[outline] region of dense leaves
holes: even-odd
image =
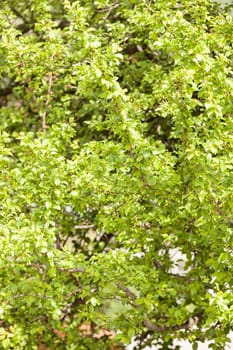
[[[233,260],[232,255],[233,233],[232,206],[233,135],[232,112],[233,86],[233,22],[228,10],[209,0],[107,1],[2,0],[0,12],[0,163],[1,181],[0,244],[1,249],[0,270],[0,343],[2,349],[113,349],[112,344],[129,344],[133,335],[138,338],[138,350],[153,343],[164,349],[172,348],[173,338],[187,339],[195,345],[197,341],[211,340],[213,349],[222,349],[232,326],[233,312]],[[174,259],[174,253],[178,253],[181,261]],[[182,262],[183,270],[175,268]]]

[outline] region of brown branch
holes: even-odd
[[[59,233],[56,237],[56,239],[55,243],[56,249],[61,250],[62,249],[60,236]]]
[[[19,12],[16,8],[12,7],[10,7],[11,11],[19,18],[26,24],[30,24],[28,20],[23,16],[25,15],[21,15],[23,14]]]
[[[63,248],[66,244],[69,238],[72,237],[72,233],[69,233],[62,242],[62,246]]]
[[[117,8],[120,4],[119,4],[118,0],[116,1],[111,5],[102,9],[99,9],[98,12],[102,12],[102,13],[106,12],[106,14],[103,19],[105,20],[103,21],[106,21],[110,15],[113,10]]]
[[[57,20],[56,23],[57,24],[56,28],[64,29],[65,28],[69,26],[70,25],[70,21],[66,19],[59,19],[61,20]]]
[[[81,289],[79,288],[72,291],[72,292],[65,296],[68,297],[70,299],[71,297],[75,297],[74,301],[73,302],[69,302],[62,311],[62,315],[60,319],[60,321],[64,321],[65,320],[68,315],[69,317],[70,312],[72,312],[72,308],[74,307],[77,302],[77,300],[81,300],[82,299],[78,298],[78,295],[81,291]]]
[[[200,314],[197,316],[189,318],[186,322],[185,322],[181,325],[170,326],[162,325],[164,326],[159,326],[152,323],[148,320],[144,320],[143,323],[147,330],[156,332],[173,331],[189,329],[192,329],[200,319]]]
[[[45,131],[48,127],[46,123],[46,114],[47,114],[46,110],[48,106],[51,99],[51,92],[53,80],[53,74],[54,73],[50,72],[48,74],[48,83],[47,98],[44,105],[45,109],[43,113],[41,114],[42,124],[42,130]],[[53,55],[51,58],[52,61],[53,57]]]
[[[74,268],[68,269],[70,268],[64,268],[56,266],[57,269],[62,272],[73,273],[84,273],[85,271],[85,269],[80,267]],[[26,266],[32,267],[35,267],[39,272],[43,272],[48,268],[44,265],[41,265],[36,263],[32,263]]]
[[[43,295],[33,294],[18,294],[11,296],[12,299],[23,298],[32,296],[30,297],[33,297],[45,299],[52,299],[52,297],[47,296]]]
[[[181,280],[187,283],[191,283],[196,281],[199,279],[192,278],[187,276],[183,274],[183,275],[170,272],[166,271],[166,269],[159,261],[155,260],[153,262],[155,268],[159,270],[161,270],[169,277],[173,277],[177,279]],[[207,288],[211,289],[213,287],[211,283],[201,282],[204,287]]]
[[[84,273],[85,271],[85,269],[80,267],[71,269],[61,268],[62,267],[57,267],[59,271],[70,273]]]
[[[34,267],[41,273],[45,271],[46,271],[46,265],[41,265],[37,263],[31,263],[26,266],[33,267]],[[22,263],[23,265],[23,262]]]
[[[193,317],[191,317],[185,322],[181,325],[170,326],[164,325],[158,325],[154,324],[149,320],[147,319],[143,321],[143,325],[147,328],[148,331],[160,332],[169,331],[167,330],[174,331],[185,329],[192,329],[197,323],[201,317],[201,313],[199,313],[199,314]],[[117,287],[121,290],[126,293],[130,300],[130,304],[137,308],[139,306],[135,304],[136,298],[135,294],[128,288],[123,286],[122,285],[122,284],[118,282]]]
[[[105,12],[109,13],[109,11],[111,11],[117,7],[119,6],[119,2],[117,1],[116,1],[111,5],[109,6],[98,10],[98,12]]]
[[[126,293],[126,294],[133,303],[135,302],[136,298],[135,294],[128,288],[123,286],[122,285],[122,284],[118,282],[117,284],[116,284],[119,289]]]
[[[85,225],[75,225],[74,228],[77,229],[85,229],[94,228],[94,224],[88,224],[90,225],[86,224],[88,225],[83,224]]]

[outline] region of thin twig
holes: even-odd
[[[86,224],[82,225],[75,225],[74,228],[77,229],[83,229],[94,228],[95,227],[94,224],[84,225]]]
[[[45,109],[43,113],[41,114],[42,124],[42,130],[45,131],[46,131],[47,127],[48,127],[46,123],[46,116],[47,112],[46,110],[48,106],[51,99],[51,91],[53,79],[53,73],[51,72],[49,72],[48,77],[48,83],[47,98],[44,105]],[[52,55],[52,57],[51,60],[53,57]]]
[[[46,299],[50,299],[53,297],[44,296],[46,295],[31,294],[17,294],[10,297],[14,299],[20,298],[31,297],[29,296],[33,297]]]
[[[34,267],[40,272],[44,272],[46,269],[46,265],[42,265],[37,263],[29,263],[31,264],[26,265],[30,267]],[[23,265],[23,262],[22,263]]]
[[[85,271],[85,269],[80,267],[71,269],[61,268],[62,267],[57,267],[58,269],[59,270],[63,272],[72,273],[79,273],[77,272],[81,273],[84,273]]]
[[[104,8],[105,9],[100,9],[99,12],[107,12],[104,18],[104,20],[108,20],[107,19],[113,10],[119,6],[119,2],[117,1],[116,0],[113,4],[108,7]]]
[[[98,12],[108,12],[109,10],[113,10],[115,8],[119,6],[119,2],[117,1],[116,1],[111,5],[109,6],[98,10]]]
[[[63,268],[58,266],[54,266],[58,269],[57,270],[64,272],[71,273],[84,273],[85,271],[85,269],[80,267],[74,268],[68,269],[70,268]],[[26,266],[34,267],[40,272],[45,271],[47,269],[45,265],[41,265],[36,263],[31,263],[28,265]]]

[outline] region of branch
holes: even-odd
[[[64,268],[56,266],[56,268],[60,271],[70,273],[84,273],[85,271],[85,269],[80,267],[68,269],[69,268]],[[41,265],[36,263],[32,263],[27,266],[34,267],[40,272],[45,271],[47,269],[46,265]]]
[[[63,248],[66,244],[68,240],[72,235],[72,233],[69,233],[62,242],[62,246]]]
[[[183,330],[187,329],[191,329],[196,325],[200,318],[200,315],[193,317],[181,325],[169,326],[165,326],[167,325],[160,326],[153,324],[148,320],[144,320],[143,323],[147,330],[157,332],[172,331]]]
[[[70,21],[66,19],[61,19],[57,21],[57,28],[63,29],[69,26],[70,25]]]
[[[94,224],[88,224],[90,225],[86,224],[88,225],[83,224],[85,225],[75,225],[74,228],[77,229],[83,229],[94,228],[95,227]]]
[[[53,78],[53,74],[54,73],[50,72],[48,74],[48,83],[47,98],[44,105],[45,109],[43,113],[41,114],[42,124],[42,130],[45,131],[48,127],[46,123],[46,116],[47,112],[46,111],[51,99]],[[53,60],[53,56],[52,54],[51,60]]]
[[[194,317],[190,317],[186,322],[181,325],[170,326],[164,325],[161,326],[153,324],[152,322],[147,319],[143,321],[143,325],[147,328],[148,331],[161,332],[168,331],[166,330],[175,331],[183,329],[192,329],[197,323],[201,317],[201,313],[200,313]],[[118,281],[117,286],[120,290],[121,290],[126,293],[130,300],[132,305],[137,308],[138,306],[139,305],[135,305],[136,296],[135,295],[129,288],[123,286]]]
[[[31,263],[26,266],[33,267],[34,267],[41,273],[45,271],[46,271],[46,265],[42,265],[37,263]],[[24,264],[23,262],[20,264]]]
[[[43,295],[33,294],[18,294],[11,296],[13,299],[21,298],[30,297],[30,296],[33,297],[45,299],[52,299],[52,297]]]
[[[167,276],[176,278],[176,279],[184,281],[186,283],[191,283],[197,281],[201,283],[202,283],[203,286],[210,289],[214,287],[212,285],[211,283],[201,282],[203,281],[198,281],[198,279],[193,278],[186,276],[188,275],[183,275],[170,272],[166,271],[166,269],[159,261],[155,260],[152,262],[154,263],[154,267],[159,270],[162,270]]]
[[[128,288],[121,285],[122,284],[118,282],[117,284],[116,284],[119,289],[126,293],[126,294],[133,303],[135,302],[136,298],[135,294]]]
[[[104,20],[108,20],[107,19],[113,10],[119,6],[119,2],[117,1],[116,0],[113,4],[108,7],[104,8],[105,9],[100,9],[99,12],[107,12],[104,18]]]
[[[11,11],[19,18],[25,23],[28,24],[30,24],[28,20],[24,17],[25,16],[21,14],[16,8],[12,7],[10,7]]]
[[[115,8],[119,6],[119,2],[117,1],[116,1],[111,5],[109,6],[98,10],[98,12],[107,12],[111,11]]]
[[[72,273],[79,273],[77,272],[81,273],[84,273],[85,271],[85,269],[80,267],[71,269],[68,269],[57,267],[58,270],[63,272]]]

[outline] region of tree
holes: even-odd
[[[155,343],[162,349],[172,349],[173,338],[188,339],[196,347],[197,340],[211,340],[213,349],[222,349],[232,326],[233,308],[233,231],[232,208],[233,131],[232,116],[233,81],[232,18],[224,8],[209,0],[163,0],[97,1],[3,0],[1,5],[0,70],[0,147],[1,197],[0,324],[0,344],[3,349],[112,349],[112,344],[128,344],[134,335],[139,341],[138,350]],[[172,256],[174,249],[182,254],[184,271],[175,272]],[[101,328],[116,332],[113,340],[105,333],[100,337]]]

